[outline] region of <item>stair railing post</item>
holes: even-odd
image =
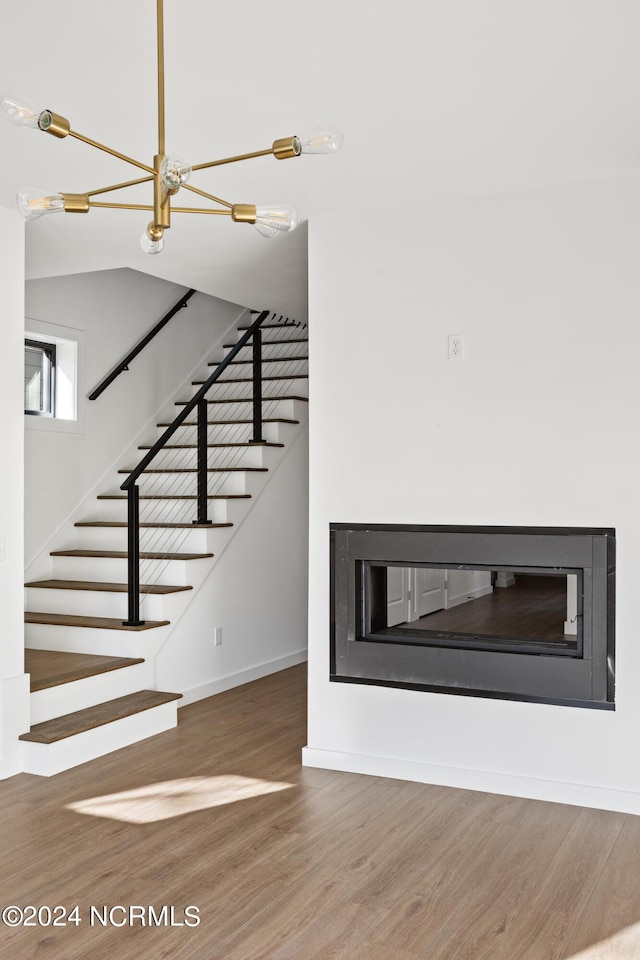
[[[251,443],[259,444],[263,443],[262,424],[262,330],[258,326],[253,335],[253,435]]]
[[[134,482],[128,489],[128,620],[124,621],[124,626],[143,626],[145,621],[140,619],[140,561],[139,488]]]
[[[212,523],[208,518],[208,407],[207,400],[203,397],[197,402],[197,517],[194,523],[199,525]]]

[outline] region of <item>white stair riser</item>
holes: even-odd
[[[148,663],[133,665],[31,693],[30,698],[30,726],[43,722],[123,696],[152,687],[154,682],[153,665]]]
[[[142,528],[140,532],[140,551],[155,551],[168,553],[177,552],[208,552],[208,532],[204,528],[179,529],[159,528]],[[123,551],[127,549],[127,539],[128,531],[126,527],[106,527],[85,526],[76,528],[76,545],[78,549],[109,550]]]
[[[30,648],[75,653],[87,653],[106,656],[141,657],[150,663],[166,638],[170,628],[166,626],[142,631],[133,631],[76,627],[67,627],[45,624],[25,624],[25,645]]]
[[[306,323],[292,323],[268,327],[262,327],[262,336],[263,344],[268,342],[296,338],[307,338],[308,334],[308,328]],[[237,339],[239,340],[246,331],[239,331]]]
[[[197,509],[197,501],[193,500],[184,501],[172,499],[140,501],[141,520],[148,521],[154,520],[168,522],[175,518],[177,510],[179,516],[185,518],[194,517]],[[208,498],[208,519],[216,523],[237,522],[243,517],[250,502],[250,499],[234,500],[214,499]],[[127,515],[127,505],[125,501],[115,500],[97,500],[95,517],[100,520],[125,522]]]
[[[278,380],[267,380],[263,382],[263,399],[269,396],[308,395],[307,387],[308,380],[306,376],[281,376]],[[230,382],[220,381],[212,385],[207,395],[209,400],[229,399],[234,398],[252,400],[252,383],[234,382],[229,377]],[[304,371],[295,370],[290,372],[297,374]]]
[[[95,580],[120,583],[127,582],[128,572],[128,564],[126,559],[70,557],[53,557],[53,578],[62,579]],[[153,578],[152,582],[181,585],[190,583],[194,573],[188,574],[188,566],[210,563],[210,560],[198,560],[184,561],[180,560],[162,561],[153,561],[143,560],[146,575]]]
[[[263,383],[263,389],[269,383],[273,381],[268,378],[278,377],[283,380],[295,379],[308,373],[308,357],[296,353],[290,345],[282,348],[286,352],[285,356],[281,351],[271,348],[269,355],[265,354],[262,371]],[[215,389],[216,385],[234,381],[239,388],[242,384],[237,381],[250,381],[247,385],[250,391],[253,386],[253,362],[246,355],[236,356],[235,360],[241,362],[234,362],[224,370],[219,380],[214,383],[210,389]],[[194,387],[203,384],[194,382]]]
[[[55,613],[82,616],[111,617],[127,619],[128,601],[127,593],[99,591],[37,588],[28,588],[26,606],[30,612],[38,612]],[[142,614],[146,619],[156,620],[171,619],[171,605],[170,598],[175,595],[151,595],[141,594]]]
[[[233,422],[216,424],[210,423],[208,427],[208,443],[241,442],[247,442],[253,438],[253,427],[252,423]],[[190,421],[190,425],[179,427],[171,441],[177,443],[195,443],[197,438],[197,426]],[[279,429],[284,425],[277,423],[263,423],[263,438],[272,442],[280,442]],[[217,419],[226,420],[225,416]]]
[[[308,357],[301,352],[295,354],[290,346],[287,350],[289,356],[284,356],[274,348],[264,354],[263,373],[263,378],[276,377],[290,378],[294,375],[306,375],[308,371]],[[253,378],[253,367],[252,360],[245,353],[235,358],[241,362],[233,363],[224,373],[221,382],[233,379],[242,379]],[[207,375],[206,371],[202,378],[204,380]],[[271,382],[267,379],[264,384]]]
[[[175,530],[160,530],[156,528],[142,529],[140,539],[140,553],[179,553],[213,554],[218,555],[222,552],[234,530],[234,526],[224,527],[215,527],[186,528]],[[123,527],[110,527],[104,528],[84,527],[78,529],[77,548],[110,551],[125,551],[127,547],[127,529]],[[155,572],[162,561],[154,560],[141,560],[141,582],[176,582],[163,579],[158,580]],[[143,575],[143,568],[149,571]]]
[[[208,448],[208,467],[222,468],[227,467],[269,467],[270,457],[275,451],[271,448],[257,444],[247,447]],[[152,466],[156,468],[185,469],[196,469],[198,460],[197,451],[194,447],[189,449],[166,449],[160,452],[154,460]]]
[[[208,404],[208,420],[224,419],[250,419],[253,414],[252,400],[249,399],[226,403],[213,402]],[[294,418],[294,410],[296,402],[294,399],[286,399],[276,400],[270,398],[274,395],[283,396],[282,393],[269,390],[263,398],[263,418],[272,417]],[[295,396],[307,396],[305,391],[296,389],[289,392]],[[178,411],[181,405],[177,405]]]
[[[262,344],[263,356],[271,356],[275,353],[279,356],[285,351],[292,356],[301,356],[308,352],[308,327],[297,327],[291,326],[282,331],[275,329],[262,329]],[[246,331],[238,333],[233,344],[230,339],[225,347],[220,347],[215,350],[208,359],[207,367],[209,376],[229,353],[232,347],[236,345]],[[239,350],[234,359],[241,359],[252,358],[253,344],[249,342]]]
[[[197,477],[196,473],[182,474],[156,474],[141,474],[139,485],[141,495],[148,494],[168,494],[197,495]],[[251,492],[251,474],[243,470],[239,471],[208,474],[208,494],[235,494]]]
[[[210,425],[208,429],[208,442],[247,442],[253,439],[253,425],[241,423]],[[270,442],[285,442],[281,433],[282,429],[292,425],[277,423],[262,423],[262,438]],[[196,427],[185,427],[182,434],[175,434],[182,437],[178,442],[195,442],[196,436]],[[218,419],[226,419],[222,417]]]
[[[273,337],[270,341],[266,340],[263,333],[263,357],[281,356],[284,352],[292,357],[299,356],[308,355],[308,342],[290,343],[277,343]],[[234,359],[251,361],[253,346],[251,344],[243,346]],[[228,353],[228,351],[221,351],[220,359],[215,358],[211,362],[215,362],[219,363],[223,358],[222,353]],[[212,372],[214,368],[210,365],[209,370]],[[285,339],[293,339],[291,335]],[[297,338],[304,337],[304,333]]]
[[[195,500],[184,501],[167,499],[140,501],[141,520],[171,521],[177,513],[182,517],[194,516],[198,505]],[[126,501],[116,500],[96,500],[95,518],[104,521],[126,521],[127,515],[127,506]],[[209,499],[208,504],[208,518],[214,522],[233,522],[234,507],[232,501]]]
[[[262,385],[262,397],[263,403],[271,397],[307,397],[309,393],[308,388],[309,382],[307,378],[295,376],[273,380],[265,380]],[[227,383],[223,380],[211,386],[207,395],[207,400],[235,400],[253,402],[253,385],[249,383]],[[227,407],[233,404],[226,404]]]
[[[24,772],[45,776],[50,776],[175,727],[177,723],[177,700],[167,703],[85,732],[50,745],[22,742]]]
[[[208,442],[244,442],[253,438],[253,427],[251,423],[226,423],[222,424],[210,424],[208,428]],[[263,423],[262,428],[263,438],[271,442],[282,442],[287,443],[295,434],[298,424],[276,423]],[[197,429],[195,425],[183,426],[178,429],[172,439],[176,443],[196,443]],[[298,402],[298,409],[302,408],[304,416],[306,404]],[[231,419],[224,417],[220,417],[216,419]],[[300,419],[300,417],[292,417],[289,419]]]

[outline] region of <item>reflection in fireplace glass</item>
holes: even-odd
[[[581,571],[538,570],[532,573],[526,570],[455,568],[423,565],[415,567],[370,563],[368,572],[364,614],[365,638],[407,643],[489,648],[508,646],[515,651],[525,649],[566,656],[578,654],[581,648],[582,580]]]

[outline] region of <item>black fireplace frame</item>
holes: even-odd
[[[615,710],[615,530],[611,528],[482,527],[331,523],[331,654],[330,679],[335,682],[360,683],[452,694]],[[419,637],[401,629],[388,631],[372,630],[365,592],[372,570],[386,565],[433,566],[466,569],[506,569],[534,573],[578,573],[581,627],[575,649],[568,651],[550,650],[548,645],[484,642],[482,636],[448,639],[447,635]]]

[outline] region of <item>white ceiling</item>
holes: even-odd
[[[195,174],[191,182],[232,202],[290,202],[304,219],[347,211],[379,209],[381,231],[386,218],[427,216],[417,205],[444,198],[525,189],[547,184],[636,172],[640,159],[640,5],[637,0],[360,0],[259,0],[220,4],[203,0],[165,0],[167,148],[195,162],[266,148],[274,138],[300,132],[323,121],[333,121],[345,131],[345,148],[334,157],[307,157],[281,162],[269,157]],[[104,4],[81,0],[4,0],[0,58],[0,92],[11,91],[70,118],[73,129],[150,164],[156,149],[155,3],[151,0],[112,0]],[[221,218],[175,215],[163,254],[145,256],[137,244],[148,218],[144,212],[91,211],[87,216],[46,217],[26,228],[29,277],[128,266],[249,306],[270,307],[300,318],[306,311],[306,230],[268,241],[250,227]],[[69,138],[62,140],[0,123],[0,205],[12,207],[18,185],[77,193],[137,176],[135,169]],[[149,202],[148,188],[116,197],[131,202]]]

